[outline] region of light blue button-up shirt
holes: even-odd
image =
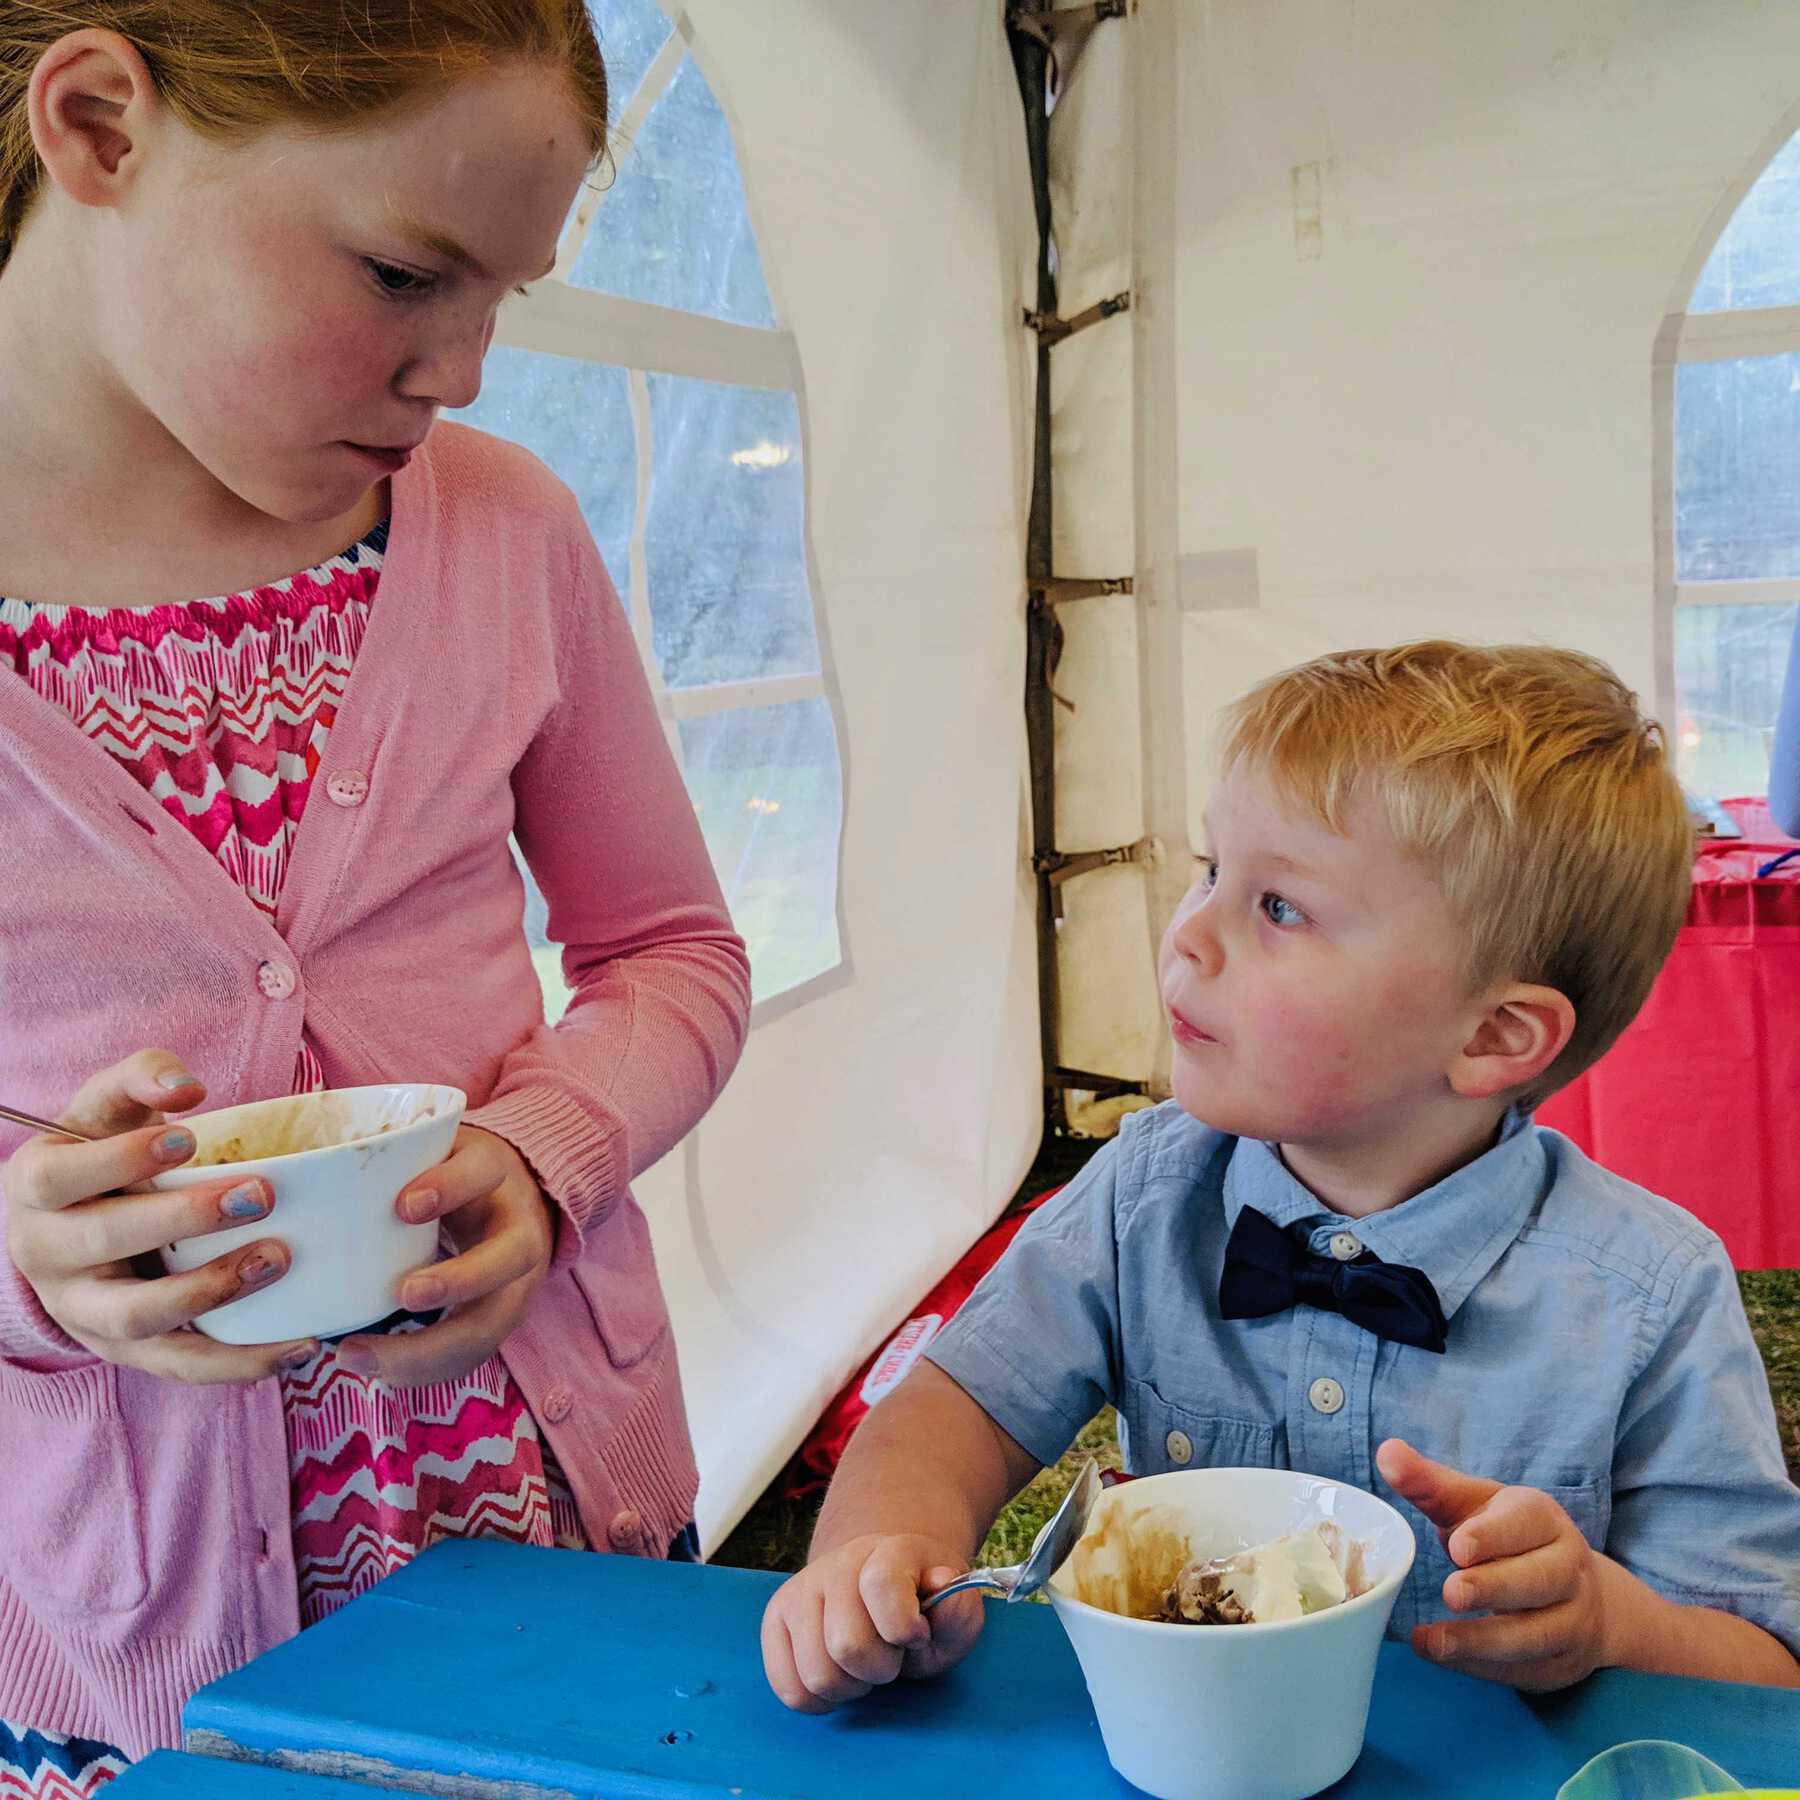
[[[1787,1477],[1767,1381],[1723,1244],[1691,1215],[1596,1166],[1561,1135],[1512,1116],[1492,1149],[1421,1195],[1363,1220],[1332,1213],[1289,1173],[1272,1146],[1211,1131],[1170,1103],[1134,1115],[1067,1189],[1040,1209],[927,1353],[1024,1447],[1048,1464],[1106,1401],[1117,1405],[1126,1465],[1133,1474],[1212,1465],[1290,1468],[1352,1483],[1400,1507],[1417,1534],[1418,1556],[1389,1630],[1404,1638],[1418,1621],[1449,1616],[1441,1591],[1452,1566],[1434,1528],[1376,1475],[1374,1451],[1390,1435],[1469,1473],[1550,1492],[1589,1540],[1672,1600],[1736,1612],[1800,1649],[1800,1492]],[[1340,1316],[1304,1304],[1259,1320],[1224,1320],[1216,1304],[1226,1239],[1246,1204],[1284,1228],[1304,1222],[1314,1251],[1348,1257],[1365,1248],[1430,1276],[1450,1326],[1445,1354],[1383,1340]]]

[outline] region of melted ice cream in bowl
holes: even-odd
[[[171,1272],[187,1271],[262,1238],[281,1238],[292,1253],[290,1267],[281,1280],[198,1317],[196,1326],[219,1341],[240,1345],[339,1335],[374,1323],[398,1309],[398,1285],[405,1275],[436,1260],[438,1223],[407,1224],[393,1210],[401,1189],[449,1156],[466,1103],[457,1088],[432,1084],[387,1084],[292,1096],[180,1117],[196,1139],[197,1153],[186,1165],[153,1178],[151,1186],[168,1189],[261,1175],[274,1190],[275,1209],[263,1220],[170,1244],[161,1258]]]
[[[1380,1643],[1416,1550],[1411,1529],[1397,1510],[1358,1488],[1290,1471],[1236,1468],[1179,1471],[1120,1484],[1103,1494],[1079,1543],[1049,1584],[1050,1597],[1081,1663],[1110,1760],[1121,1776],[1160,1800],[1301,1800],[1344,1776],[1360,1754]]]

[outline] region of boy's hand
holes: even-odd
[[[1545,1492],[1468,1475],[1424,1457],[1400,1439],[1389,1439],[1378,1448],[1376,1466],[1395,1491],[1433,1520],[1457,1570],[1444,1583],[1444,1601],[1454,1612],[1486,1611],[1493,1618],[1421,1625],[1412,1633],[1413,1648],[1428,1660],[1473,1675],[1529,1690],[1546,1691],[1578,1682],[1607,1660],[1606,1617],[1599,1561],[1563,1508]]]
[[[920,1591],[932,1592],[965,1571],[966,1565],[952,1548],[922,1536],[877,1534],[852,1538],[823,1555],[781,1587],[765,1609],[761,1637],[765,1671],[777,1696],[793,1710],[820,1714],[899,1677],[938,1675],[966,1655],[980,1634],[985,1611],[979,1594],[972,1591],[952,1597],[927,1616],[919,1606]]]

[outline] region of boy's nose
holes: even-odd
[[[1172,925],[1169,936],[1171,948],[1201,974],[1216,975],[1223,966],[1223,949],[1217,932],[1207,914],[1207,907],[1202,903],[1183,912]]]

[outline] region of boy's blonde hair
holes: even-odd
[[[143,55],[163,100],[189,128],[218,142],[245,139],[276,124],[298,124],[324,131],[347,130],[404,105],[428,101],[459,81],[512,60],[536,61],[564,71],[597,160],[605,153],[608,101],[606,72],[585,0],[0,0],[0,267],[8,258],[45,177],[31,137],[26,98],[36,63],[63,36],[86,27],[116,31]]]
[[[1431,641],[1329,655],[1275,677],[1248,694],[1226,715],[1225,764],[1251,765],[1289,799],[1338,831],[1359,792],[1381,799],[1399,843],[1434,873],[1467,935],[1471,988],[1520,980],[1560,990],[1576,1009],[1575,1032],[1558,1058],[1518,1099],[1532,1105],[1597,1061],[1638,1012],[1682,922],[1690,883],[1694,831],[1658,725],[1639,714],[1636,697],[1603,662],[1576,652],[1536,646],[1478,647]]]

